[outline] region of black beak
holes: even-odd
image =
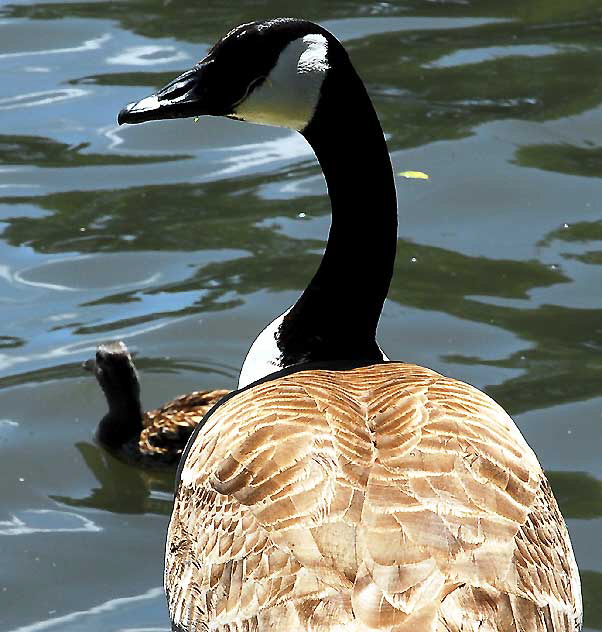
[[[191,117],[211,113],[204,102],[204,93],[202,77],[205,73],[206,63],[200,63],[183,73],[160,90],[137,102],[130,103],[118,113],[118,124],[134,124],[154,120]]]

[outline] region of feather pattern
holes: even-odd
[[[236,394],[213,412],[194,442],[183,468],[168,534],[165,577],[173,629],[241,631],[255,630],[449,632],[575,632],[581,625],[581,601],[578,574],[567,531],[538,461],[509,416],[493,400],[471,386],[412,364],[386,363],[342,371],[317,370],[301,371],[258,384]]]
[[[172,455],[179,458],[190,436],[205,414],[224,396],[230,392],[226,390],[218,389],[211,391],[196,391],[176,397],[159,408],[148,411],[143,414],[142,421],[143,428],[137,443],[137,448],[142,456],[158,457]]]

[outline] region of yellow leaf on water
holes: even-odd
[[[197,117],[194,117],[194,123],[198,123],[199,119],[198,115]]]
[[[423,172],[417,171],[403,171],[405,172],[401,172],[397,175],[410,179],[429,179],[429,175]]]

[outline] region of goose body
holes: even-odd
[[[578,630],[580,616],[580,591],[577,571],[565,525],[537,459],[510,418],[497,403],[473,387],[416,365],[387,363],[340,371],[318,370],[299,371],[249,388],[228,400],[214,412],[192,446],[184,464],[169,532],[165,579],[171,616],[183,630],[389,630],[414,632],[507,631],[542,632]]]
[[[396,200],[391,165],[380,125],[364,86],[340,43],[326,30],[307,21],[286,19],[240,25],[221,39],[201,62],[156,93],[123,109],[119,116],[120,124],[207,114],[289,127],[302,133],[315,152],[326,177],[332,208],[332,225],[322,263],[299,300],[261,334],[246,358],[239,389],[220,401],[191,437],[180,465],[175,503],[167,537],[165,587],[174,632],[222,631],[425,632],[576,632],[582,626],[579,577],[567,530],[538,461],[512,420],[493,400],[471,386],[414,365],[385,361],[374,335],[391,278],[396,242]]]
[[[125,344],[121,341],[98,346],[94,360],[87,361],[83,367],[93,372],[106,398],[109,410],[97,426],[96,437],[101,445],[127,462],[150,467],[176,467],[189,438],[205,414],[229,391],[225,390],[195,391],[175,398],[159,408],[143,412],[140,400],[140,387],[137,372],[130,354]]]

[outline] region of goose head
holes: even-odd
[[[309,124],[318,106],[322,85],[332,69],[349,62],[346,52],[334,36],[320,26],[304,20],[283,18],[243,24],[230,31],[213,46],[204,59],[153,94],[137,102],[128,104],[118,115],[118,122],[133,124],[154,120],[211,115],[288,128],[301,131]]]
[[[98,345],[95,358],[84,363],[84,368],[93,372],[104,393],[108,405],[109,411],[100,422],[96,432],[96,436],[99,442],[109,448],[114,449],[120,448],[123,444],[139,434],[142,428],[142,411],[140,399],[140,386],[137,372],[128,349],[122,341],[113,343]]]

